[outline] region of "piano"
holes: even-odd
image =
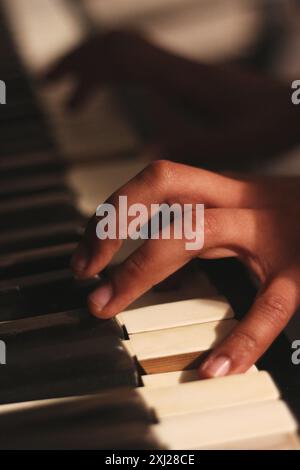
[[[35,74],[57,55],[94,29],[100,17],[103,28],[125,19],[131,23],[130,8],[121,10],[119,0],[110,11],[105,1],[31,0],[2,0],[0,14],[0,77],[7,85],[7,104],[0,108],[0,339],[6,350],[6,358],[0,366],[0,449],[299,449],[298,424],[300,413],[300,369],[292,364],[290,344],[283,332],[255,367],[244,374],[202,381],[197,380],[197,367],[204,355],[227,334],[248,309],[255,295],[255,286],[243,266],[233,259],[193,262],[167,282],[155,287],[114,319],[103,321],[90,316],[86,308],[86,296],[110,271],[86,282],[75,281],[69,268],[70,256],[82,234],[87,218],[95,209],[95,198],[98,203],[104,200],[112,190],[146,165],[147,161],[137,156],[142,141],[132,125],[122,118],[122,109],[109,89],[99,96],[83,114],[67,118],[59,105],[70,84],[63,84],[55,90],[43,90],[34,79]],[[149,21],[156,18],[161,2],[153,1],[146,10],[138,9],[136,17],[156,33],[160,29]],[[251,9],[240,13],[249,26],[254,20]],[[168,40],[178,22],[173,14],[170,25]],[[113,262],[117,263],[134,248],[127,246],[125,252]],[[167,4],[180,6],[180,2],[168,0]],[[111,122],[118,138],[112,138]],[[189,1],[189,9],[195,8],[195,2]]]

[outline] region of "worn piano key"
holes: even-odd
[[[99,284],[99,279],[95,278],[88,281],[76,281],[69,269],[18,278],[8,281],[4,281],[0,282],[0,321],[8,321],[26,317],[43,315],[49,313],[54,313],[81,308],[86,306],[86,296]]]
[[[24,276],[28,276],[39,273],[48,272],[52,270],[65,269],[69,267],[71,255],[74,251],[77,244],[75,243],[71,243],[45,248],[38,248],[34,250],[29,250],[21,252],[17,252],[4,256],[0,256],[0,280],[7,280]]]
[[[59,193],[51,192],[40,196],[29,196],[7,202],[0,203],[0,216],[3,222],[1,231],[6,232],[26,227],[33,227],[45,224],[58,223],[60,222],[81,221],[81,216],[73,204],[73,196],[65,190]]]
[[[104,334],[100,326],[92,329],[77,330],[75,334],[71,334],[55,338],[52,342],[44,341],[33,345],[11,341],[7,344],[7,353],[9,361],[1,373],[0,380],[0,403],[10,403],[95,393],[100,390],[120,386],[136,386],[138,377],[134,363],[123,347],[120,339],[116,336]]]
[[[141,308],[125,311],[117,315],[117,319],[126,329],[128,334],[132,334],[150,331],[152,331],[209,322],[227,319],[234,316],[233,312],[227,301],[223,298],[208,299],[198,298],[157,305],[148,306]]]
[[[136,357],[142,369],[147,373],[151,373],[168,372],[195,368],[198,364],[203,353],[211,349],[230,333],[237,322],[234,320],[219,321],[186,326],[129,335],[129,341],[123,342],[133,357]]]
[[[251,439],[257,439],[290,433],[294,433],[297,429],[297,425],[288,408],[281,400],[272,400],[266,402],[237,406],[204,412],[169,417],[162,420],[156,427],[156,434],[159,441],[163,443],[166,447],[173,450],[188,449],[205,449],[211,446],[215,446],[218,448],[231,443]]]
[[[267,372],[262,371],[255,374],[249,374],[235,375],[209,380],[195,381],[179,385],[159,388],[151,388],[143,387],[138,391],[144,398],[148,406],[152,406],[156,413],[158,419],[168,416],[198,412],[204,412],[210,410],[216,410],[220,408],[235,406],[249,403],[260,402],[271,400],[276,400],[279,396],[279,392],[276,386]]]
[[[20,230],[9,233],[0,234],[0,254],[5,255],[12,253],[23,251],[36,249],[74,242],[78,242],[83,234],[83,227],[82,227],[76,223],[65,223],[64,222],[57,224],[47,224],[41,227],[28,228],[24,228]]]
[[[193,370],[188,370],[169,372],[156,374],[142,375],[141,380],[144,386],[148,388],[168,387],[181,384],[199,380],[199,375],[197,369],[191,369]],[[259,370],[257,368],[254,364],[246,373],[255,373]]]

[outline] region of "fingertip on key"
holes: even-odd
[[[110,283],[106,283],[91,293],[88,298],[88,303],[89,311],[95,316],[99,318],[106,319],[111,317],[105,310],[105,308],[111,300],[113,296],[113,289]]]

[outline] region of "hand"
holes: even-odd
[[[76,47],[55,63],[45,72],[41,78],[42,82],[47,83],[55,82],[71,75],[75,79],[76,85],[67,104],[70,108],[79,108],[85,105],[85,104],[102,85],[109,84],[120,84],[126,82],[139,82],[144,80],[148,75],[149,68],[156,62],[155,56],[156,48],[152,46],[140,36],[134,33],[122,31],[115,31],[104,34],[97,34],[92,36]]]
[[[77,84],[67,106],[74,108],[83,106],[103,84],[120,84],[124,83],[137,84],[153,92],[147,104],[147,112],[153,122],[154,134],[150,143],[154,159],[166,154],[170,160],[192,162],[206,167],[220,169],[234,168],[282,152],[300,141],[300,108],[291,103],[291,85],[231,65],[198,63],[176,55],[160,48],[139,35],[129,32],[117,31],[93,36],[56,63],[44,76],[44,82],[55,81],[69,75],[73,76]],[[186,109],[192,112],[192,119],[181,112]]]
[[[242,180],[230,178],[203,170],[167,161],[158,161],[153,163],[112,195],[108,201],[118,209],[119,195],[128,196],[128,206],[134,203],[142,203],[148,207],[153,203],[205,203],[205,238],[204,247],[196,252],[185,250],[185,240],[148,240],[127,259],[113,271],[109,281],[90,294],[88,302],[91,313],[101,318],[111,318],[126,307],[138,297],[190,261],[192,257],[213,258],[236,256],[253,272],[260,282],[260,290],[250,311],[229,336],[209,356],[198,372],[202,378],[244,372],[259,358],[285,326],[299,304],[300,296],[300,222],[298,205],[300,189],[299,178]],[[72,268],[79,278],[88,278],[102,271],[122,245],[122,240],[99,240],[96,235],[97,218],[93,217],[89,223],[85,235],[72,259]]]

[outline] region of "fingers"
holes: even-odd
[[[191,203],[204,203],[208,206],[237,207],[244,204],[248,183],[242,182],[195,168],[162,160],[152,163],[139,174],[112,195],[107,202],[113,205],[116,210],[116,227],[119,227],[120,196],[127,197],[127,206],[129,207],[136,203],[142,204],[151,212],[151,204],[160,204],[165,202],[171,205],[175,202],[180,204]],[[122,240],[99,240],[96,234],[96,228],[99,218],[93,217],[89,224],[85,235],[72,259],[72,267],[77,277],[87,278],[99,273],[106,265],[122,244]]]
[[[108,282],[94,291],[89,297],[88,301],[89,309],[95,316],[102,318],[110,318],[121,311],[141,295],[179,269],[191,259],[191,253],[185,250],[185,240],[149,240],[143,244],[141,248],[137,250],[119,266],[115,268]]]
[[[149,239],[123,263],[114,270],[109,282],[92,293],[89,298],[89,307],[91,312],[98,317],[105,318],[113,316],[121,311],[142,294],[177,270],[194,257],[202,250],[188,250],[187,245],[187,240],[182,233],[181,239]],[[247,234],[251,233],[250,223],[255,220],[248,211],[241,211],[236,215],[236,210],[210,209],[206,211],[205,234],[206,239],[203,252],[219,251],[213,256],[222,257],[231,255],[234,251],[238,252],[239,238],[243,239],[242,243],[249,244]],[[240,237],[237,237],[233,222],[238,219],[244,229],[238,231]],[[201,229],[199,221],[195,221],[194,226]]]
[[[258,295],[254,304],[248,314],[231,333],[208,357],[200,367],[199,374],[201,378],[207,378],[218,377],[230,374],[246,372],[267,349],[283,329],[299,305],[299,272],[296,270],[290,270],[282,273],[271,282],[263,292]]]
[[[159,203],[164,201],[166,196],[168,183],[167,177],[162,184],[162,180],[164,172],[161,168],[163,166],[157,162],[144,170],[113,194],[106,202],[114,208],[115,212],[112,211],[112,218],[115,217],[116,235],[123,229],[124,222],[128,223],[130,218],[128,215],[127,208],[131,207],[136,203],[143,204],[150,215],[150,207],[152,203]],[[71,264],[73,270],[77,277],[84,278],[89,278],[100,272],[110,261],[123,244],[123,240],[116,237],[115,239],[109,238],[102,240],[97,237],[96,227],[101,218],[94,216],[90,221],[84,236],[73,256]],[[122,205],[121,197],[126,199],[126,207]],[[122,213],[125,220],[120,220],[119,214]],[[128,233],[128,230],[126,230],[125,237]]]

